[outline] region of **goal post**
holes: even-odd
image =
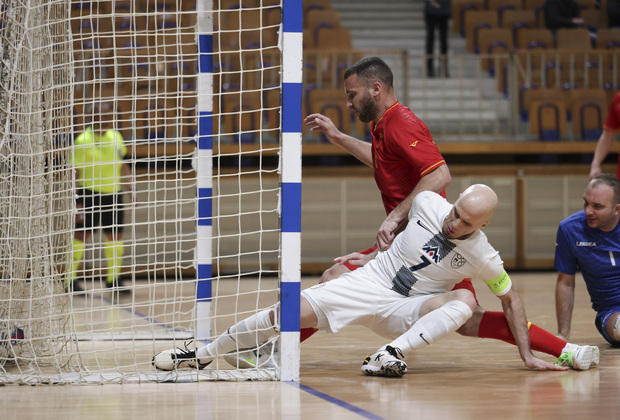
[[[197,238],[197,257],[196,266],[198,283],[196,289],[197,304],[196,308],[197,318],[196,331],[197,337],[205,339],[211,337],[212,285],[211,279],[213,272],[212,261],[213,251],[211,243],[213,236],[212,222],[213,172],[213,158],[214,74],[213,34],[214,30],[213,13],[213,0],[203,0],[196,3],[197,18],[198,73],[197,78],[198,93],[197,110],[197,124],[198,130],[196,163],[198,203]]]
[[[303,30],[302,0],[284,0],[282,34],[283,67],[282,108],[282,150],[281,155],[282,181],[281,185],[282,207],[281,239],[282,257],[281,290],[281,379],[288,381],[299,380],[300,327],[300,315],[301,219],[301,147],[302,135],[301,128],[302,118],[299,100],[302,96],[302,82],[303,56],[302,52]]]
[[[107,0],[91,2],[64,0],[30,0],[4,3],[0,11],[2,50],[0,74],[0,301],[0,384],[64,384],[231,380],[299,380],[299,318],[301,214],[301,146],[302,0]],[[161,350],[210,342],[236,322],[266,309],[278,309],[279,335],[271,340],[276,346],[267,365],[243,370],[219,356],[206,370],[155,371],[150,359]],[[111,104],[111,115],[97,113],[103,103]]]

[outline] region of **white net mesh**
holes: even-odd
[[[194,0],[71,2],[67,0],[3,1],[1,10],[2,62],[0,77],[0,293],[0,383],[86,383],[212,379],[275,379],[279,368],[239,370],[219,359],[206,371],[159,373],[151,365],[152,355],[163,349],[182,346],[194,337],[197,322],[209,322],[214,337],[239,320],[275,304],[278,296],[279,248],[279,211],[280,53],[277,36],[281,15],[280,2],[213,3],[213,91],[198,88],[197,12]],[[195,169],[198,101],[213,101],[213,246],[212,313],[209,319],[196,320],[196,262],[197,188],[200,170]]]
[[[66,5],[60,2],[43,5],[36,2],[2,2],[2,57],[0,79],[0,260],[2,275],[0,286],[0,363],[30,360],[62,368],[68,359],[55,356],[68,344],[65,329],[68,319],[68,297],[62,294],[65,251],[69,242],[73,222],[72,205],[73,194],[66,162],[70,151],[67,134],[71,126],[71,73],[63,69],[71,58],[69,45],[62,42],[69,30]],[[11,346],[12,338],[21,341],[19,345]],[[23,340],[24,330],[28,330],[28,340]]]

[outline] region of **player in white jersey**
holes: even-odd
[[[463,277],[489,279],[500,277],[503,272],[503,263],[498,253],[488,242],[486,235],[481,230],[476,230],[459,238],[452,238],[453,232],[445,231],[444,220],[457,220],[459,213],[451,215],[452,211],[457,212],[456,208],[436,194],[429,192],[422,192],[412,205],[409,222],[414,225],[395,240],[394,246],[398,248],[392,253],[383,252],[370,262],[367,274],[382,280],[384,284],[405,295],[418,295],[450,291]],[[502,295],[510,289],[509,282],[504,284],[505,289],[495,291]]]
[[[361,369],[366,375],[401,376],[408,370],[402,356],[416,348],[428,345],[461,327],[471,316],[477,302],[472,293],[465,289],[452,290],[453,286],[465,277],[483,280],[500,299],[524,363],[530,368],[540,370],[564,370],[568,367],[553,365],[535,357],[531,352],[524,308],[507,275],[497,251],[493,249],[480,229],[488,224],[497,207],[497,195],[486,185],[477,184],[464,191],[453,206],[432,191],[418,194],[411,209],[407,229],[396,238],[393,247],[378,253],[376,259],[363,267],[329,282],[316,285],[301,292],[300,328],[315,328],[336,334],[343,326],[354,324],[363,325],[392,341],[367,357]],[[264,310],[236,324],[211,343],[198,349],[174,349],[161,352],[153,357],[153,366],[164,371],[185,367],[203,368],[217,356],[243,348],[250,348],[266,341],[279,330],[274,310]]]

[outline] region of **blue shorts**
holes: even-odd
[[[595,321],[595,325],[599,332],[612,346],[616,346],[620,347],[620,341],[615,340],[614,338],[610,336],[607,330],[607,323],[612,314],[620,312],[620,307],[616,307],[608,310],[602,311],[597,313]]]

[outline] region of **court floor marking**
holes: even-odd
[[[180,333],[185,332],[176,328],[159,321],[142,313],[138,311],[123,305],[122,303],[111,300],[100,294],[96,293],[92,293],[92,297],[95,299],[99,299],[103,302],[107,303],[109,306],[114,307],[142,319],[146,322],[163,328],[171,331]],[[78,297],[86,297],[82,295]]]
[[[297,382],[285,382],[290,385],[298,388],[299,389],[333,404],[355,413],[363,417],[374,420],[385,420],[384,418],[376,415],[365,410],[348,403],[336,398],[314,389],[310,387]]]

